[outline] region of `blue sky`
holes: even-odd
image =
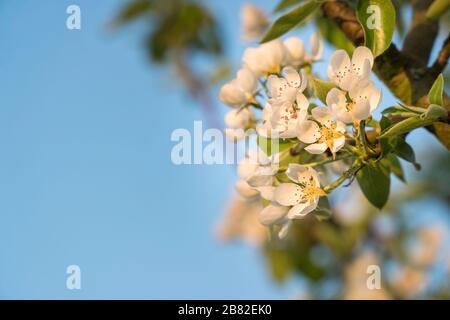
[[[68,299],[91,298],[269,298],[290,298],[296,293],[295,285],[280,287],[271,282],[262,256],[256,249],[239,244],[223,245],[214,238],[213,231],[230,195],[235,176],[230,166],[175,166],[170,162],[171,132],[177,128],[193,129],[193,121],[204,119],[201,111],[175,83],[169,70],[149,64],[143,46],[143,30],[137,25],[117,33],[110,33],[105,26],[123,2],[119,0],[97,1],[81,0],[11,1],[0,2],[0,191],[0,298],[57,298]],[[236,66],[244,46],[239,41],[238,18],[239,1],[215,1],[209,5],[221,15],[228,53]],[[80,5],[82,13],[82,30],[70,31],[65,28],[66,7],[71,4]],[[72,264],[80,265],[82,272],[82,290],[66,290],[66,267]],[[311,32],[309,28],[302,36],[305,40]],[[265,8],[271,8],[270,1],[264,1]]]

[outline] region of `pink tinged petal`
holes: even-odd
[[[264,225],[268,226],[281,222],[284,218],[289,210],[289,207],[283,206],[280,205],[275,202],[272,202],[260,212],[259,217],[259,221]]]
[[[313,109],[312,108],[311,113],[314,119],[318,121],[322,124],[328,127],[330,127],[333,122],[333,115],[330,109],[329,108],[321,107],[317,107]]]
[[[257,90],[258,84],[257,79],[253,72],[249,69],[245,68],[241,69],[237,72],[236,80],[236,83],[242,90],[243,91],[249,95],[253,95]]]
[[[249,199],[258,196],[259,192],[253,188],[244,180],[239,180],[235,183],[235,187],[238,193],[243,197]]]
[[[291,163],[288,165],[288,169],[286,170],[286,174],[288,177],[290,179],[295,182],[300,183],[299,179],[298,179],[300,175],[305,174],[303,173],[308,172],[308,167],[303,166],[299,164]]]
[[[353,118],[357,120],[363,120],[367,118],[370,114],[370,107],[369,100],[363,99],[365,100],[360,100],[356,102],[356,103],[353,107],[352,112]]]
[[[287,215],[289,219],[303,218],[317,207],[317,202],[314,202],[310,204],[308,203],[302,203],[295,206],[290,209]]]
[[[221,87],[219,94],[219,97],[222,102],[226,104],[235,107],[239,107],[246,103],[246,98],[244,93],[239,87],[232,83],[228,83]]]
[[[274,200],[278,202],[280,204],[286,206],[290,206],[295,205],[297,204],[302,193],[302,190],[300,186],[292,183],[282,183],[275,189],[274,196]]]
[[[328,148],[326,143],[315,143],[317,144],[312,144],[306,147],[305,150],[312,154],[320,154],[324,152]]]
[[[371,69],[373,67],[374,59],[373,55],[370,49],[364,46],[359,46],[353,51],[352,60],[352,64],[356,67],[362,68],[365,60],[368,60]]]
[[[321,136],[319,127],[317,123],[313,121],[307,120],[303,121],[298,124],[297,132],[297,136],[299,140],[305,143],[313,143],[317,141]]]
[[[345,137],[343,136],[336,139],[334,139],[333,144],[331,151],[333,153],[335,153],[339,151],[345,144]]]

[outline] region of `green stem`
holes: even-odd
[[[345,154],[347,155],[342,155],[335,158],[330,158],[315,162],[307,163],[301,165],[313,167],[337,161],[354,157],[354,155],[352,154]]]
[[[365,165],[359,160],[355,160],[355,161],[350,169],[345,172],[342,176],[330,184],[324,187],[323,189],[326,193],[330,193],[348,179],[355,175],[357,171],[358,171]]]

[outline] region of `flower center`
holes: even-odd
[[[334,140],[343,136],[343,133],[340,132],[336,130],[337,126],[334,122],[330,127],[324,126],[320,127],[321,138],[319,139],[319,143],[326,143],[328,147],[328,148],[332,149],[334,141]]]
[[[311,176],[307,181],[305,178],[301,179],[303,181],[300,185],[302,189],[302,194],[300,195],[299,202],[302,203],[310,203],[314,202],[315,198],[321,196],[326,195],[325,191],[324,191],[319,187],[317,187],[313,177]]]

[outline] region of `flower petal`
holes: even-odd
[[[300,186],[296,184],[292,183],[282,183],[275,189],[274,196],[274,200],[278,202],[280,204],[286,206],[290,206],[295,205],[298,203],[302,190]]]
[[[264,186],[262,187],[256,187],[255,189],[259,191],[262,198],[271,201],[274,199],[274,192],[276,188],[277,187],[271,186]]]
[[[243,197],[249,199],[256,197],[260,193],[249,185],[248,184],[245,180],[240,179],[235,183],[235,187],[238,193]]]
[[[237,72],[236,79],[236,84],[241,88],[243,92],[247,93],[249,95],[253,95],[257,90],[258,84],[257,79],[253,72],[250,69],[246,68],[242,68]]]
[[[346,103],[346,97],[344,92],[336,88],[332,88],[328,93],[326,97],[326,103],[329,108],[331,108],[334,112],[334,108],[337,106],[341,107],[345,107]]]
[[[309,105],[309,101],[304,94],[299,91],[297,94],[296,99],[297,106],[299,110],[298,111],[298,120],[300,121],[304,121],[306,118]]]
[[[330,108],[322,107],[317,107],[313,109],[312,108],[311,113],[314,119],[318,121],[322,124],[328,127],[330,127],[333,122],[333,115]]]
[[[328,148],[326,143],[315,143],[317,144],[312,144],[306,147],[305,146],[305,150],[309,152],[309,153],[316,154],[320,154],[324,152]]]
[[[331,151],[333,154],[340,150],[345,144],[345,136],[342,136],[333,140],[333,145],[331,149]]]
[[[374,63],[374,58],[372,53],[370,49],[364,46],[359,46],[353,51],[352,60],[352,66],[358,68],[363,68],[363,64],[365,60],[369,60],[370,68],[372,68]]]
[[[328,75],[330,79],[331,80],[337,84],[339,84],[342,78],[347,71],[347,74],[350,67],[351,62],[349,57],[346,51],[344,50],[336,50],[332,55],[330,59],[330,64],[328,70]]]
[[[357,101],[352,110],[352,114],[355,120],[363,120],[367,118],[370,114],[370,105],[369,100],[365,99]]]
[[[280,205],[275,202],[272,202],[260,212],[259,217],[259,221],[264,225],[268,226],[282,221],[286,215],[289,210],[289,207],[284,206]]]
[[[317,141],[321,136],[319,127],[317,123],[313,121],[309,120],[306,120],[302,122],[299,122],[297,129],[297,136],[299,140],[305,143],[313,143]]]
[[[302,40],[296,37],[290,37],[283,42],[287,52],[285,59],[285,64],[289,65],[293,65],[295,66],[299,65],[303,62],[304,58],[304,45]]]
[[[283,71],[285,75],[285,79],[286,79],[288,84],[292,87],[297,88],[299,87],[301,83],[301,79],[299,73],[293,68],[289,66],[283,69]]]
[[[295,206],[290,209],[287,215],[288,219],[302,218],[304,217],[312,211],[316,209],[317,205],[317,201],[312,202],[311,204],[307,203],[302,203]]]
[[[298,178],[303,174],[308,171],[308,167],[306,167],[302,165],[294,163],[289,163],[288,168],[286,171],[286,175],[293,181],[297,183],[301,183],[300,182]]]
[[[231,82],[221,87],[219,94],[219,99],[224,103],[230,106],[235,107],[239,107],[246,103],[246,98],[244,93],[235,83]]]
[[[323,48],[323,42],[317,32],[315,32],[311,35],[310,39],[311,53],[311,57],[313,61],[319,60],[322,54]]]

